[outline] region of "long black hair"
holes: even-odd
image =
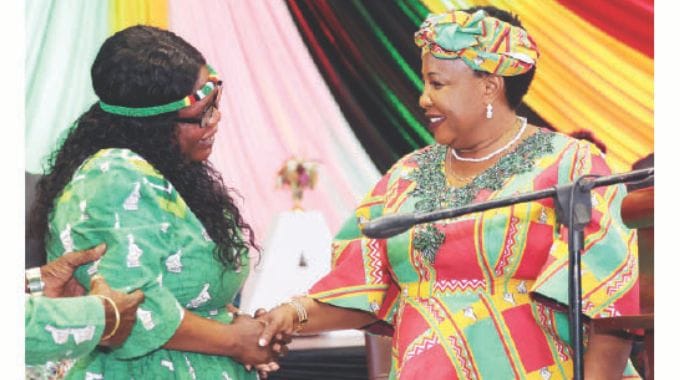
[[[215,256],[227,268],[242,265],[240,256],[250,248],[258,250],[252,229],[243,219],[231,195],[235,191],[224,186],[221,175],[207,162],[191,162],[182,155],[176,136],[176,112],[141,118],[121,116],[105,113],[97,102],[76,121],[59,149],[52,153],[48,160],[48,172],[37,184],[36,202],[31,215],[31,236],[47,240],[49,216],[54,206],[54,202],[83,161],[102,148],[127,148],[142,156],[169,180],[201,222],[216,245]],[[136,107],[152,106],[172,102],[190,94],[206,61],[199,51],[174,33],[153,27],[139,25],[122,30],[106,40],[100,49],[91,68],[93,88],[99,99],[108,104]]]

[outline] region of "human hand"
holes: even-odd
[[[99,345],[107,347],[116,347],[122,344],[128,337],[135,323],[138,305],[144,301],[144,293],[140,290],[136,290],[129,294],[122,293],[111,289],[105,280],[101,275],[96,275],[91,278],[90,295],[96,295],[106,297],[114,303],[119,314],[117,317],[113,307],[107,299],[102,298],[105,306],[106,323],[102,338],[112,335],[105,340],[100,341]],[[118,325],[116,329],[116,318],[119,318]]]
[[[298,316],[296,311],[292,308],[285,305],[280,305],[266,313],[258,315],[257,319],[265,324],[264,329],[258,340],[258,344],[260,347],[264,347],[276,342],[276,340],[288,340],[289,343],[295,330],[296,322]]]
[[[288,335],[289,334],[277,333],[270,345],[275,355],[277,355],[277,360],[284,356],[288,353],[288,349],[287,345],[292,341],[292,336]],[[270,363],[254,366],[258,372],[260,379],[267,379],[270,372],[275,372],[280,368],[278,362],[270,362]],[[261,308],[254,313],[256,319],[263,316],[268,312],[265,309]]]
[[[270,344],[274,353],[280,358],[284,356],[288,353],[288,349],[287,345],[291,343],[292,339],[292,334],[281,332],[277,332],[274,336]],[[254,317],[263,322],[267,327],[268,323],[264,317],[267,312],[264,308],[260,308],[254,313]]]
[[[280,369],[279,363],[275,362],[269,362],[271,363],[256,365],[255,368],[258,373],[259,379],[267,379],[269,374],[269,373],[274,372]]]
[[[47,297],[71,297],[83,295],[85,291],[84,289],[73,276],[74,271],[81,265],[97,260],[106,252],[106,245],[102,243],[95,247],[87,250],[67,253],[55,260],[45,265],[41,266],[40,270],[42,279],[44,283],[43,295]]]
[[[255,319],[237,309],[233,305],[229,304],[226,309],[235,316],[232,322],[235,333],[239,335],[234,340],[236,347],[233,347],[231,357],[240,362],[249,370],[255,367],[259,366],[263,368],[271,363],[276,355],[273,351],[271,346],[258,346],[257,341],[265,326],[263,322]]]

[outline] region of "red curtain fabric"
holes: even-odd
[[[654,54],[654,5],[653,0],[610,0],[594,1],[572,0],[558,0],[558,2],[589,22],[629,46],[652,58]]]

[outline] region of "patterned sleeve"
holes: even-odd
[[[102,150],[83,164],[57,200],[50,221],[50,238],[47,245],[49,259],[54,259],[65,252],[87,248],[102,242],[107,243],[107,250],[104,256],[95,263],[79,268],[76,272],[77,280],[89,289],[90,276],[97,272],[104,276],[111,287],[117,290],[127,292],[140,289],[145,293],[145,301],[138,307],[137,320],[129,337],[124,344],[111,352],[119,359],[139,357],[160,347],[173,336],[183,317],[183,310],[172,293],[162,286],[162,264],[172,252],[168,244],[172,232],[168,230],[173,221],[173,215],[186,213],[186,205],[168,182],[143,159],[128,150]]]
[[[312,286],[309,292],[309,296],[319,301],[346,308],[352,308],[370,312],[380,319],[391,324],[397,307],[399,289],[389,269],[387,258],[386,243],[384,239],[370,239],[363,236],[359,228],[359,223],[382,215],[388,190],[392,184],[394,170],[390,170],[375,186],[362,201],[353,215],[344,224],[332,243],[332,271]],[[378,333],[391,333],[391,331],[372,330]]]
[[[97,346],[105,326],[104,308],[102,302],[98,297],[90,296],[57,299],[44,297],[27,296],[25,304],[25,361],[27,365],[33,365],[42,364],[48,361],[56,361],[67,358],[76,358],[91,352]]]
[[[619,185],[597,188],[592,191],[592,218],[590,224],[586,226],[584,233],[584,251],[581,256],[582,274],[582,312],[588,318],[599,318],[635,314],[639,314],[639,298],[637,236],[636,232],[626,227],[621,218],[621,204],[626,193],[625,186]],[[566,342],[569,342],[568,321],[564,312],[568,303],[568,230],[562,225],[555,233],[554,241],[548,258],[531,290],[543,304],[544,318],[539,318],[558,336]],[[583,174],[607,175],[611,174],[602,154],[591,144],[581,142],[574,144],[573,154],[566,154],[559,167],[559,183],[573,182]]]

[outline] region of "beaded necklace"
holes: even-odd
[[[517,117],[521,121],[522,125],[520,129],[516,135],[506,144],[498,149],[482,157],[478,158],[468,158],[462,157],[457,154],[455,149],[451,148],[451,153],[455,159],[461,161],[470,162],[474,162],[479,163],[488,160],[493,157],[510,148],[513,144],[517,142],[523,134],[526,129],[527,125],[527,119],[523,117]]]

